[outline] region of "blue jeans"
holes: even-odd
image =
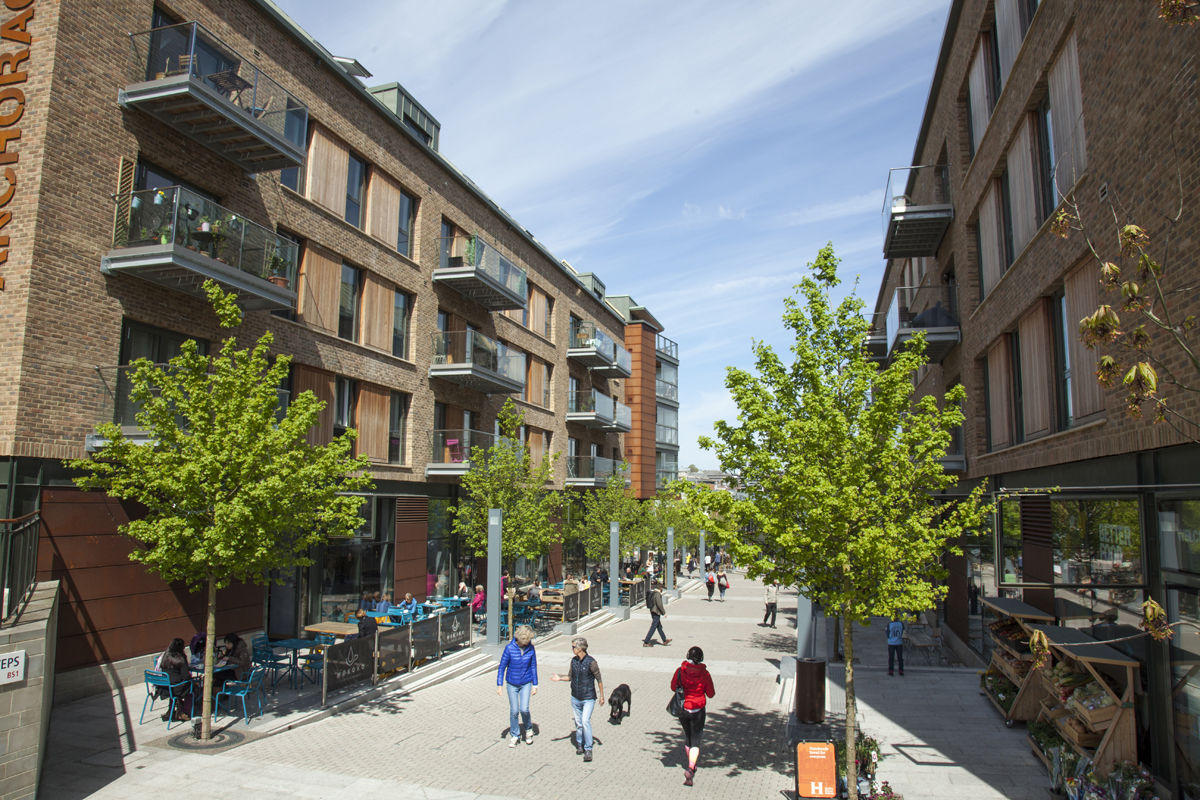
[[[526,730],[531,730],[530,700],[532,687],[532,683],[516,686],[506,682],[505,684],[510,707],[510,734],[514,737],[519,737],[521,732],[518,721],[519,714]]]
[[[656,630],[659,634],[664,644],[668,641],[661,623],[661,615],[651,613],[652,623],[648,632],[644,640],[644,643],[650,643]]]
[[[577,743],[587,751],[591,750],[593,746],[593,736],[591,722],[592,714],[596,703],[596,699],[580,700],[572,697],[571,701],[577,732]]]

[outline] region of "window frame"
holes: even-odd
[[[1008,337],[1011,376],[1010,381],[1010,401],[1013,419],[1013,445],[1020,444],[1025,441],[1024,428],[1022,377],[1020,363],[1021,354],[1020,335],[1018,330],[1013,330]]]
[[[1057,207],[1054,177],[1053,120],[1048,90],[1039,102],[1035,112],[1035,117],[1038,181],[1039,227],[1047,221]]]
[[[343,217],[345,221],[362,230],[364,217],[366,188],[368,180],[369,163],[352,152],[347,152],[347,173],[346,200]],[[361,166],[357,190],[357,198],[352,192],[355,169],[356,164]],[[351,206],[352,202],[356,208],[355,219],[351,219]]]
[[[1065,289],[1060,288],[1053,296],[1052,311],[1052,319],[1055,353],[1054,368],[1055,372],[1056,408],[1056,422],[1059,431],[1067,430],[1074,426],[1072,387],[1072,380],[1067,322]]]
[[[403,392],[391,391],[389,410],[388,453],[388,463],[404,465],[408,463],[407,435],[408,431],[408,417],[411,407],[411,396]],[[395,443],[397,457],[393,458],[393,447]]]
[[[338,338],[359,344],[361,337],[359,330],[362,316],[363,270],[343,261],[339,284]],[[345,292],[347,269],[354,275],[353,309],[348,324],[343,303]],[[350,330],[349,336],[343,334],[344,323]]]
[[[415,239],[415,231],[417,215],[418,198],[401,189],[400,194],[400,211],[397,235],[397,252],[411,259],[415,256],[413,246]],[[408,207],[408,214],[403,213],[406,202]]]
[[[396,287],[393,304],[392,347],[392,356],[410,361],[411,333],[411,324],[415,297],[411,294]],[[396,315],[403,308],[403,331],[397,337]],[[400,352],[397,352],[397,338],[400,338]],[[403,304],[399,303],[401,298],[405,298]]]
[[[355,429],[355,417],[358,382],[353,379],[342,376],[335,376],[333,433],[334,439],[344,434],[349,429]]]

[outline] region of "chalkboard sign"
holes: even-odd
[[[409,626],[380,628],[378,639],[379,645],[379,666],[378,670],[380,674],[390,673],[409,666],[410,660],[411,640]]]
[[[438,652],[438,620],[435,616],[411,623],[411,630],[413,653],[414,660],[422,660],[436,656]]]
[[[837,787],[835,747],[833,741],[801,741],[796,744],[796,793],[799,798],[834,798],[837,793]]]
[[[324,679],[326,692],[331,692],[373,677],[374,667],[375,637],[353,639],[325,647],[324,656]]]
[[[470,641],[470,630],[471,620],[469,607],[457,611],[445,613],[438,616],[440,624],[441,649],[444,651],[468,645]]]
[[[572,622],[578,620],[579,616],[580,592],[576,592],[563,595],[563,606],[564,622]]]

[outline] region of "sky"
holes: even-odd
[[[727,367],[751,368],[753,340],[765,341],[785,355],[790,343],[782,324],[783,301],[827,241],[841,259],[839,298],[854,289],[872,310],[883,271],[881,207],[889,168],[910,165],[951,0],[764,0],[563,2],[552,0],[356,0],[334,15],[327,0],[275,0],[331,53],[356,58],[373,74],[368,86],[398,81],[441,123],[440,151],[553,252],[582,272],[595,272],[612,295],[628,294],[654,314],[680,349],[680,465],[715,470],[718,457],[696,443],[720,419],[736,421],[737,411],[724,384]]]

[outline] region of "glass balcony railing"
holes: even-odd
[[[440,239],[440,268],[432,275],[437,282],[445,283],[492,310],[525,308],[527,293],[527,272],[488,244],[478,235],[468,236],[460,235]]]
[[[493,445],[496,437],[490,433],[464,429],[436,430],[430,432],[430,463],[449,466],[458,465],[469,466],[469,462],[482,458]]]
[[[130,34],[131,54],[127,84],[153,83],[185,76],[202,84],[237,109],[256,126],[264,129],[302,153],[306,148],[308,108],[279,84],[197,22],[188,22]]]
[[[622,346],[618,344],[614,346],[616,355],[615,360],[616,366],[627,373],[632,375],[632,355]]]
[[[916,330],[924,330],[926,334],[926,355],[932,363],[939,363],[962,338],[958,318],[956,285],[931,285],[918,287],[899,287],[893,294],[885,320],[885,327],[888,357],[895,353],[896,348],[908,341]]]
[[[602,358],[600,362],[591,365],[599,375],[616,379],[632,377],[632,356],[623,346],[614,342],[610,358]]]
[[[592,321],[582,321],[571,333],[569,347],[582,349],[587,348],[595,349],[607,357],[611,361],[615,355],[616,342]]]
[[[656,334],[656,348],[657,352],[673,360],[678,361],[678,344],[672,340],[660,334]]]
[[[658,469],[655,474],[656,479],[655,484],[657,489],[664,489],[678,478],[678,469]]]
[[[890,170],[884,200],[882,215],[885,258],[936,257],[938,247],[953,218],[953,209],[950,192],[949,164],[897,168]]]
[[[581,456],[577,455],[566,457],[567,480],[586,483],[591,482],[602,485],[615,476],[623,480],[628,480],[630,475],[630,467],[622,467],[623,462],[618,462],[613,459],[596,456]]]
[[[661,379],[656,379],[656,397],[678,403],[678,387],[674,384],[669,383]]]
[[[506,346],[476,331],[450,331],[432,333],[432,360],[430,374],[459,382],[492,393],[521,391],[525,384],[526,354],[512,351]]]
[[[676,428],[660,424],[656,425],[656,442],[665,444],[678,445],[678,429]]]
[[[612,403],[613,409],[612,418],[614,427],[627,431],[632,428],[632,410],[626,405],[617,400],[613,399]]]
[[[178,245],[201,257],[213,260],[295,292],[299,245],[186,188],[175,186],[152,190],[136,191],[118,197],[118,223],[114,229],[113,250],[135,247]]]

